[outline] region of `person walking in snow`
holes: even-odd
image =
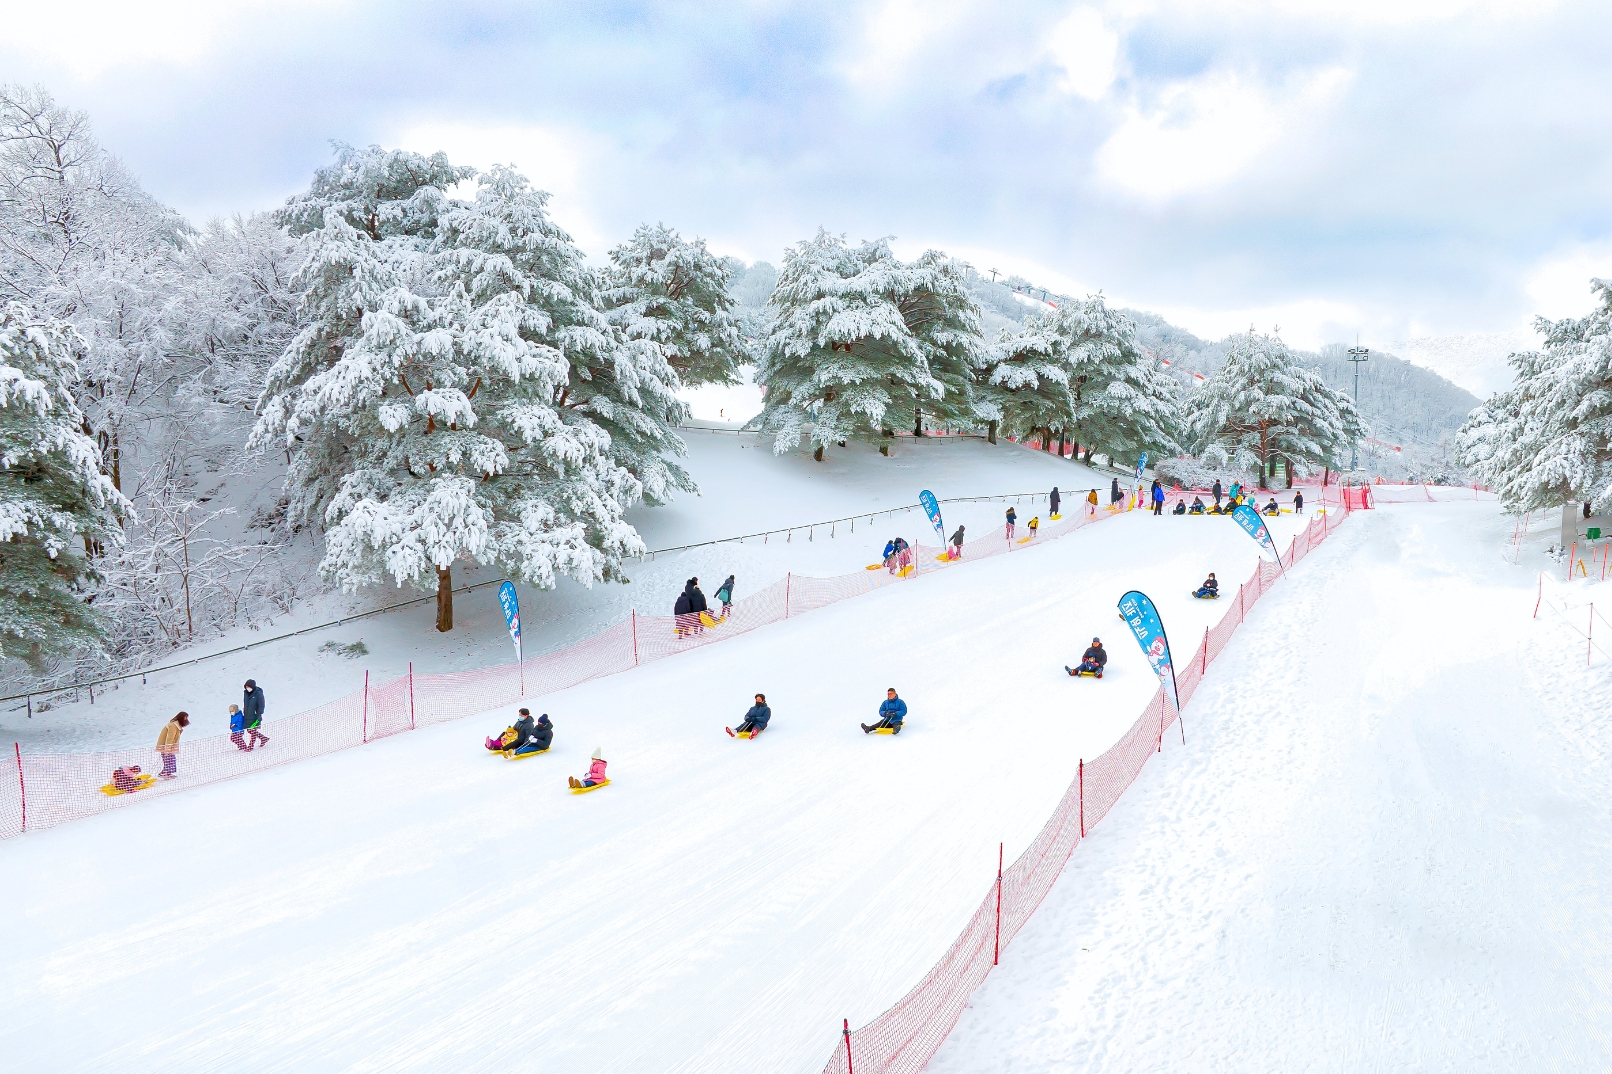
[[[180,737],[184,728],[188,726],[189,721],[188,712],[180,711],[171,720],[167,722],[161,731],[155,749],[162,757],[162,770],[157,778],[172,779],[177,776],[177,755],[179,748]]]
[[[1039,525],[1039,517],[1032,517],[1028,524],[1028,536],[1031,540],[1036,536]]]
[[[554,729],[549,716],[545,713],[540,715],[534,725],[527,709],[523,708],[519,711],[529,727],[529,736],[524,742],[510,748],[516,756],[545,751],[552,745]],[[517,721],[516,728],[520,729],[521,721]]]
[[[1005,515],[1006,521],[1006,538],[1010,540],[1015,536],[1016,511],[1013,506],[1009,506],[1006,511]]]
[[[1159,481],[1156,477],[1151,484],[1151,496],[1153,508],[1153,515],[1162,517],[1165,500],[1165,494]]]
[[[596,748],[592,755],[590,767],[586,777],[579,781],[575,776],[568,777],[569,783],[572,788],[591,787],[606,781],[606,771],[607,763],[602,756],[602,748]]]
[[[245,741],[244,715],[241,711],[239,706],[233,704],[229,706],[229,716],[230,738],[240,751],[249,751]]]
[[[732,609],[732,596],[735,583],[735,575],[729,575],[716,592],[715,597],[721,604],[721,618],[725,619]]]
[[[1094,517],[1096,513],[1099,503],[1099,499],[1097,489],[1093,488],[1089,492],[1086,498],[1088,513],[1088,517]]]
[[[1212,494],[1216,512],[1219,512],[1222,498],[1224,493],[1220,479],[1216,477],[1212,489]]]
[[[950,542],[952,549],[950,558],[955,559],[961,559],[963,552],[964,536],[965,526],[960,524],[957,529],[951,537]]]
[[[1111,483],[1111,504],[1118,504],[1123,498],[1119,483],[1118,478],[1114,477]]]
[[[259,744],[266,745],[270,739],[260,732],[260,728],[265,712],[265,692],[251,679],[244,682],[242,711],[244,719],[243,725],[248,734],[247,749],[250,750]]]
[[[753,738],[767,727],[771,717],[771,710],[766,702],[765,695],[758,693],[755,697],[755,703],[746,713],[743,719],[737,727],[729,730],[730,735],[734,735],[739,732],[750,732]]]
[[[1060,512],[1060,506],[1061,500],[1058,487],[1054,486],[1051,491],[1049,498],[1049,516],[1057,516]]]
[[[865,734],[881,728],[889,728],[898,735],[907,713],[907,705],[899,697],[894,687],[887,689],[887,698],[879,707],[879,721],[872,725],[860,724]]]
[[[1294,514],[1303,514],[1303,506],[1304,502],[1301,490],[1296,490],[1294,496]]]
[[[698,578],[694,577],[689,580],[686,591],[690,599],[691,626],[695,634],[703,634],[704,630],[701,614],[707,611],[708,605],[705,597],[698,585]]]

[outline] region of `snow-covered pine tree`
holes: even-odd
[[[121,540],[118,518],[128,505],[101,469],[101,457],[95,441],[83,431],[83,419],[70,390],[77,375],[72,349],[81,342],[66,324],[41,318],[20,304],[10,303],[0,310],[0,657],[19,658],[38,671],[47,656],[100,645],[103,626],[87,600],[98,577],[89,549]]]
[[[1370,434],[1349,397],[1328,387],[1318,372],[1298,362],[1278,337],[1257,334],[1252,330],[1229,338],[1224,363],[1197,392],[1190,429],[1197,450],[1208,463],[1258,471],[1261,489],[1266,488],[1271,465],[1278,459],[1286,460],[1289,485],[1296,468],[1301,474],[1315,467],[1332,465],[1354,438]]]
[[[979,310],[966,288],[963,269],[933,250],[910,263],[900,262],[883,239],[849,248],[843,238],[822,231],[788,251],[770,302],[775,314],[757,369],[757,380],[765,386],[764,411],[751,423],[773,434],[776,454],[798,446],[809,424],[819,462],[828,446],[853,436],[876,436],[901,424],[910,413],[919,432],[925,415],[934,423],[963,423],[977,420],[973,391],[977,374],[990,358],[983,342]]]
[[[1056,431],[1068,429],[1075,406],[1070,388],[1069,338],[1060,332],[1051,317],[1033,320],[1018,331],[1004,329],[990,349],[991,361],[980,377],[977,408],[982,418],[998,422],[1003,435],[1024,439],[1039,435],[1049,445]]]
[[[739,366],[749,360],[729,289],[734,270],[729,262],[710,253],[703,239],[686,240],[663,224],[643,224],[635,232],[631,240],[610,251],[612,265],[607,271],[608,282],[601,299],[612,321],[630,339],[655,342],[683,386],[739,384]]]
[[[1591,280],[1598,304],[1586,317],[1553,322],[1537,318],[1536,329],[1546,340],[1542,350],[1513,354],[1509,361],[1515,373],[1515,386],[1476,409],[1459,434],[1460,461],[1494,487],[1509,511],[1522,512],[1581,500],[1603,506],[1612,501],[1612,280]]]

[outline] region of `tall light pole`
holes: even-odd
[[[1354,362],[1354,401],[1358,411],[1359,364],[1368,360],[1369,356],[1369,348],[1359,347],[1357,338],[1357,345],[1347,351],[1349,361]],[[1357,469],[1357,440],[1352,438],[1351,453],[1351,472]]]

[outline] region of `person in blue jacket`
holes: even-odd
[[[230,739],[242,752],[249,749],[245,741],[245,717],[239,706],[232,704],[229,708]]]
[[[1154,479],[1151,488],[1151,500],[1153,507],[1153,512],[1155,516],[1162,516],[1166,497],[1159,480]]]
[[[865,733],[870,733],[875,730],[888,727],[898,734],[904,721],[907,710],[905,702],[899,698],[895,689],[890,687],[887,691],[887,698],[880,706],[879,711],[880,721],[872,725],[860,724]]]
[[[764,694],[758,693],[755,697],[755,703],[747,712],[742,722],[735,728],[731,730],[729,734],[747,731],[752,732],[752,737],[766,729],[770,721],[771,711],[766,701]]]

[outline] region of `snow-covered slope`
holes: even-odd
[[[1494,393],[1509,388],[1512,382],[1512,372],[1506,361],[1510,353],[1538,348],[1542,340],[1531,330],[1519,330],[1510,332],[1473,333],[1434,337],[1423,337],[1389,342],[1383,349],[1396,356],[1433,371],[1484,400]]]
[[[404,673],[412,660],[418,672],[460,670],[507,662],[513,655],[493,586],[456,597],[456,627],[450,634],[436,633],[431,602],[125,684],[115,690],[98,690],[93,706],[87,694],[28,717],[22,702],[10,702],[0,714],[0,741],[20,741],[25,752],[107,749],[152,743],[162,724],[180,708],[191,713],[201,734],[227,730],[227,705],[240,700],[240,684],[251,676],[266,689],[271,722],[361,688],[366,670],[379,682]],[[939,498],[1108,486],[1109,476],[1011,444],[954,438],[903,442],[893,458],[855,442],[815,463],[805,451],[775,457],[759,437],[725,431],[687,431],[688,467],[703,489],[700,496],[681,496],[669,506],[628,512],[652,550],[915,503],[920,489],[931,488]],[[526,654],[531,655],[569,645],[627,617],[633,609],[668,614],[687,577],[698,576],[707,595],[729,574],[736,574],[739,597],[764,588],[789,573],[836,575],[875,561],[887,538],[900,534],[912,541],[930,530],[920,510],[865,523],[677,553],[629,566],[630,584],[585,587],[564,579],[553,592],[519,586]],[[294,614],[273,619],[259,632],[240,630],[209,644],[175,652],[171,661],[231,647],[420,595],[383,585],[350,599],[336,594],[303,603]],[[1004,504],[946,505],[947,525],[966,524],[972,536],[999,525]],[[369,654],[354,659],[321,649],[361,643]],[[455,570],[457,585],[498,576],[490,571]]]
[[[1095,756],[1131,724],[1157,686],[1140,652],[1119,634],[1114,601],[1132,585],[1152,591],[1176,637],[1193,639],[1226,608],[1185,596],[1209,569],[1234,579],[1251,572],[1258,550],[1230,521],[1133,514],[1107,520],[1064,538],[856,598],[543,700],[559,728],[553,753],[513,764],[483,754],[478,741],[511,717],[501,710],[0,843],[1,1054],[20,1069],[597,1071],[806,1072],[821,1069],[843,1016],[863,1023],[901,995],[952,941],[994,873],[998,840],[1012,859],[1035,834],[1071,780],[1078,758]],[[901,689],[912,710],[902,736],[862,735],[887,685]],[[773,728],[752,743],[723,734],[759,689],[774,707]],[[1110,641],[1110,672],[1100,683],[1063,674],[1093,633]],[[582,772],[595,745],[608,757],[613,785],[582,797],[567,793],[563,776]],[[1302,573],[1332,554],[1330,541],[1265,600],[1276,606],[1305,593]],[[1289,515],[1274,522],[1283,546],[1295,527]]]
[[[939,1074],[996,1072],[1612,1070],[1607,864],[1611,844],[1612,664],[1586,668],[1584,641],[1550,619],[1532,620],[1536,575],[1497,556],[1512,527],[1490,504],[1401,505],[1359,515],[1295,571],[1278,599],[1258,605],[1188,706],[1188,748],[1165,751],[1079,849],[1036,917],[1020,932],[929,1069]]]

